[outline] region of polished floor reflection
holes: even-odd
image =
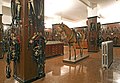
[[[64,56],[59,56],[51,58],[48,58],[46,61],[45,68],[46,74],[45,78],[37,80],[31,83],[120,83],[120,48],[114,48],[114,61],[110,68],[107,70],[103,70],[101,67],[102,60],[101,59],[101,51],[97,53],[91,53],[86,51],[88,50],[84,50],[84,54],[88,54],[91,55],[87,58],[81,61],[74,64],[67,63],[63,63],[62,59],[68,57],[68,49],[66,46],[65,49]],[[0,63],[0,83],[19,83],[12,78],[8,79],[5,78],[5,61],[4,59],[2,60],[1,58]],[[78,50],[77,55],[79,52]]]

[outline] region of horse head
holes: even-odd
[[[58,28],[58,32],[62,33],[63,31],[64,33],[64,24],[62,23],[60,24],[59,24]]]
[[[56,29],[55,28],[56,35],[57,35],[61,36],[61,40],[65,40],[66,38],[66,36],[64,28],[65,28],[63,23],[59,24],[56,25],[58,25]]]

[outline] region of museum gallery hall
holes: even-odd
[[[0,0],[0,83],[120,83],[120,0]]]

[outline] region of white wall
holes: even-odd
[[[0,14],[2,14],[2,0],[0,0]]]
[[[110,5],[105,7],[105,8],[100,7],[100,10],[98,11],[101,16],[100,20],[101,24],[110,23],[116,22],[120,22],[120,1],[119,0],[114,3]]]
[[[11,24],[12,19],[11,16],[11,9],[8,7],[2,6],[2,11],[3,15],[2,19],[2,23],[7,24]]]
[[[86,23],[87,19],[82,20],[80,21],[76,21],[78,22],[67,20],[69,19],[62,18],[59,16],[55,17],[57,16],[53,17],[49,18],[51,17],[47,18],[45,18],[45,28],[52,28],[52,24],[56,24],[64,22],[63,23],[65,24],[70,28],[76,27],[87,26]]]
[[[67,23],[68,22],[64,23],[69,25],[67,26],[70,26],[70,28],[77,27],[87,26],[86,21],[88,20],[86,19],[83,20],[75,22],[71,22]]]
[[[56,15],[49,17],[45,16],[45,23],[44,21],[45,25],[45,28],[52,28],[52,24],[62,23],[61,22],[61,17]]]
[[[62,22],[68,26],[69,28],[73,28],[73,27],[77,26],[77,22],[71,21],[67,19],[63,18],[62,18],[61,22]]]
[[[88,17],[97,16],[101,17],[98,19],[98,22],[102,23],[100,24],[111,23],[116,22],[120,22],[120,0],[116,1],[114,1],[113,4],[110,4],[106,6],[101,5],[97,5],[97,7],[92,9],[92,8],[87,7],[89,8],[87,8],[88,10]]]
[[[11,24],[11,17],[7,15],[3,15],[2,22],[4,24]]]
[[[92,9],[92,8],[87,7],[88,11],[88,17],[98,16],[97,15],[97,9],[98,11],[97,7]]]
[[[76,22],[74,22],[64,18],[61,18],[61,16],[57,16],[55,15],[51,17],[45,17],[45,28],[52,28],[52,24],[55,24],[62,23],[62,22],[68,26],[68,27],[72,28],[76,26],[77,25]]]
[[[87,21],[87,17],[86,19],[82,20],[78,23],[81,25],[77,27],[87,26],[86,21]]]
[[[2,23],[7,24],[11,24],[11,7],[10,9],[11,5],[10,2],[12,1],[10,0],[2,0],[2,6],[1,4],[2,8],[2,12],[3,16],[2,19]]]

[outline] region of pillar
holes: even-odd
[[[21,46],[20,49],[21,49],[20,52],[20,59],[18,63],[16,64],[17,68],[15,69],[17,73],[14,75],[15,79],[19,81],[19,82],[26,83],[31,83],[33,81],[38,79],[39,78],[38,75],[38,70],[37,65],[33,58],[32,57],[32,49],[31,49],[27,46],[29,46],[29,35],[28,30],[29,26],[28,11],[28,4],[29,0],[20,0],[22,9],[21,10],[21,23],[20,32],[21,30],[20,38],[21,36],[20,40],[21,38],[20,43],[21,41],[20,46]],[[42,24],[42,28],[40,30],[43,34],[44,28],[44,18],[42,16],[42,21],[43,23],[40,24]],[[43,3],[40,4],[44,4],[44,0]],[[41,9],[44,10],[44,9],[45,8]]]
[[[3,49],[2,43],[3,35],[3,31],[2,18],[2,14],[0,14],[0,59],[4,58],[3,57],[3,52],[2,47]]]
[[[96,8],[88,8],[88,19],[87,23],[88,27],[88,51],[91,52],[98,52],[99,50],[99,35],[100,23],[98,23],[99,18],[98,15],[98,7],[94,7]]]
[[[2,19],[2,0],[0,0],[0,58],[3,58],[3,53],[2,50],[3,52],[2,47],[2,42],[3,32]]]

